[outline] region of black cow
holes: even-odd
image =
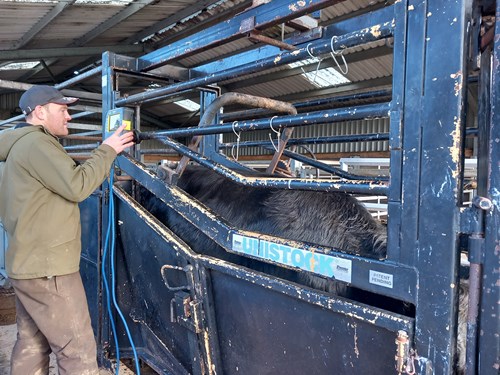
[[[354,197],[342,192],[329,192],[290,190],[242,186],[206,168],[190,166],[182,175],[177,185],[192,196],[200,201],[237,228],[304,242],[335,248],[345,252],[366,257],[381,259],[386,256],[386,229],[380,222],[376,221],[364,207]],[[193,250],[277,276],[291,279],[327,291],[345,295],[346,289],[339,284],[323,278],[292,272],[248,258],[226,252],[190,225],[172,210],[167,210],[163,204],[144,191],[143,206],[167,225],[175,233],[179,235]]]

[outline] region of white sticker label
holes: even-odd
[[[303,249],[296,248],[285,245],[249,237],[233,234],[232,241],[232,249],[234,251],[269,260],[289,266],[296,267],[305,270],[350,283],[352,275],[352,261],[350,260],[336,257]]]
[[[373,284],[374,284],[388,288],[393,288],[393,275],[391,274],[384,273],[371,270],[369,272],[369,282]]]

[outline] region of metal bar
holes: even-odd
[[[391,90],[379,90],[371,92],[332,97],[330,98],[318,99],[309,101],[292,103],[297,110],[304,108],[313,107],[358,100],[363,100],[391,96]],[[238,111],[220,114],[218,119],[228,121],[244,118],[253,118],[260,115],[266,115],[270,111],[259,109],[254,110]]]
[[[345,95],[328,98],[318,99],[297,103],[294,103],[294,106],[298,109],[308,107],[319,106],[349,101],[364,100],[377,98],[391,96],[392,92],[391,90],[378,90],[374,91]]]
[[[60,90],[80,82],[93,76],[99,74],[102,70],[102,66],[100,66],[81,74],[76,77],[53,86],[57,89]],[[0,126],[14,122],[15,121],[22,120],[26,119],[24,115],[19,115],[6,120],[0,122]],[[20,85],[19,88],[24,89],[25,86]]]
[[[315,124],[327,123],[358,119],[377,117],[388,117],[389,113],[390,103],[375,104],[353,107],[312,112],[302,116],[279,116],[273,119],[272,124],[274,129],[280,129],[288,127],[307,126]],[[270,128],[270,119],[260,119],[251,121],[237,122],[230,125],[212,125],[202,128],[196,127],[192,127],[155,132],[144,132],[140,133],[140,139],[154,139],[165,136],[176,138],[195,135],[200,135],[226,133],[257,130]]]
[[[191,150],[187,147],[169,138],[160,138],[159,141],[185,155],[203,166],[213,170],[239,184],[249,186],[272,188],[308,190],[327,191],[343,191],[345,192],[378,195],[377,194],[383,195],[387,194],[388,186],[386,185],[371,183],[354,183],[334,182],[312,179],[305,180],[290,178],[292,179],[284,179],[253,177],[247,177],[233,171],[219,164],[213,162],[205,158],[201,155]]]
[[[417,268],[419,273],[419,285],[417,293],[415,343],[417,352],[432,364],[434,373],[447,374],[453,373],[457,333],[457,308],[459,256],[458,239],[460,217],[461,161],[465,124],[466,80],[467,74],[466,57],[470,11],[468,0],[460,0],[445,5],[438,1],[409,1],[405,4],[408,24],[406,45],[404,110],[402,114],[402,151],[401,210],[396,214],[401,220],[399,237],[394,239],[402,246],[402,261]],[[441,56],[446,49],[446,60]],[[419,369],[424,374],[427,369]],[[446,76],[446,79],[433,79]]]
[[[102,111],[103,115],[101,121],[101,129],[103,140],[105,136],[106,126],[106,114],[110,109],[114,108],[113,103],[113,92],[115,85],[113,71],[113,58],[114,54],[110,52],[105,52],[102,56],[102,64],[97,73],[101,73],[102,91]],[[112,336],[110,318],[107,313],[101,316],[100,332],[96,335],[100,340],[98,347],[98,357],[102,359],[108,357],[113,350],[107,343],[113,342]],[[100,276],[99,287],[99,302],[100,308],[107,305],[106,296],[104,292],[104,279],[109,280],[111,270],[109,261],[105,270],[98,269],[97,271]],[[102,228],[107,228],[110,224],[109,206],[110,202],[108,194],[103,194],[100,201],[102,209],[100,213],[100,223]],[[102,230],[99,243],[103,246],[109,239],[106,238],[106,231]],[[101,187],[103,192],[109,192],[109,185],[106,178]],[[103,252],[101,248],[98,264],[102,265],[103,260],[102,258]],[[115,348],[116,351],[122,348]]]
[[[200,86],[204,86],[232,78],[241,77],[241,75],[254,73],[278,66],[301,60],[331,52],[332,48],[336,51],[340,51],[346,48],[369,42],[387,38],[393,34],[394,26],[393,21],[366,28],[347,34],[339,36],[334,36],[330,39],[326,40],[321,40],[309,43],[308,46],[292,52],[286,51],[280,53],[276,55],[255,61],[222,71],[214,72],[205,76],[188,81],[175,84],[170,86],[132,95],[126,98],[117,99],[115,103],[118,106],[124,106],[142,102],[149,99],[183,90],[190,89]]]
[[[68,139],[86,141],[102,141],[102,137],[100,136],[84,135],[83,133],[79,133],[77,134],[71,134],[64,137],[64,139]]]
[[[102,72],[102,66],[97,67],[80,74],[77,76],[73,78],[56,85],[54,85],[55,88],[59,90],[66,88],[92,77],[98,75]]]
[[[0,57],[0,61],[10,61],[36,59],[69,57],[84,56],[101,55],[103,51],[112,51],[116,53],[127,54],[147,52],[145,44],[123,45],[117,45],[86,47],[43,48],[8,50],[2,51]]]
[[[465,375],[473,375],[477,374],[477,359],[478,355],[477,350],[478,346],[477,343],[478,311],[480,299],[482,270],[482,264],[471,262],[469,273],[469,291],[468,300],[467,323],[466,352],[466,366]]]
[[[468,259],[470,264],[469,271],[469,293],[459,298],[459,304],[463,303],[462,299],[468,298],[466,345],[465,364],[465,374],[470,375],[477,374],[477,365],[479,356],[477,351],[478,345],[478,325],[479,307],[482,284],[482,271],[484,260],[484,222],[485,214],[492,209],[492,202],[487,198],[478,195],[474,197],[472,207],[475,217],[471,224],[472,231],[469,235],[468,244]],[[460,288],[466,288],[464,285]],[[483,69],[486,66],[482,65]]]
[[[485,216],[485,248],[483,269],[482,286],[479,345],[480,360],[478,362],[478,374],[491,375],[497,374],[500,367],[500,326],[499,322],[500,310],[500,288],[498,271],[500,262],[500,251],[498,251],[500,242],[500,141],[500,109],[498,105],[500,98],[500,1],[496,1],[495,16],[495,34],[491,49],[487,47],[485,53],[481,54],[480,99],[487,107],[482,106],[478,113],[478,125],[480,129],[480,135],[479,142],[481,146],[478,156],[478,194],[489,198],[493,204],[492,208]]]
[[[249,39],[267,44],[272,45],[281,49],[292,51],[297,49],[298,48],[294,46],[284,42],[262,35],[256,32],[252,31],[249,35]]]
[[[481,279],[484,264],[485,252],[484,240],[485,232],[484,224],[487,214],[481,210],[480,197],[488,197],[487,190],[490,175],[489,166],[491,159],[488,150],[490,142],[490,128],[489,119],[491,111],[490,103],[491,87],[491,51],[488,47],[480,56],[480,67],[478,105],[478,123],[477,134],[478,140],[477,159],[477,195],[473,200],[472,208],[475,215],[467,221],[473,231],[469,234],[468,259],[470,264],[469,269],[469,295],[467,317],[467,334],[465,364],[465,374],[469,375],[478,374],[478,351],[480,339],[477,334],[478,324],[478,314],[482,285]],[[485,276],[485,285],[489,277]]]
[[[102,128],[98,125],[87,124],[81,123],[70,122],[68,125],[68,128],[71,129],[77,129],[92,130],[96,130],[96,131],[101,129]]]
[[[390,158],[390,165],[391,187],[388,198],[388,203],[387,207],[388,215],[391,218],[387,228],[387,259],[398,262],[402,261],[401,254],[402,252],[400,242],[401,227],[400,223],[401,219],[401,187],[403,156],[402,146],[404,103],[406,80],[405,76],[406,68],[408,27],[407,2],[394,3],[394,12],[393,16],[397,21],[397,26],[393,38],[394,42],[393,49],[393,68],[392,83],[391,108],[389,122],[389,128],[390,138],[389,142]]]
[[[66,146],[63,148],[67,151],[75,151],[88,150],[92,150],[96,148],[101,144],[99,143],[95,143],[91,144],[75,145],[70,146]]]
[[[62,92],[67,96],[74,96],[82,99],[82,98],[86,99],[99,101],[102,99],[102,95],[100,94],[68,89],[63,89]],[[32,84],[24,83],[6,80],[0,80],[0,88],[11,89],[19,91],[25,91],[36,85]]]
[[[467,128],[465,132],[467,137],[476,137],[478,135],[479,129],[477,128]]]
[[[238,91],[252,85],[259,85],[265,83],[270,84],[273,82],[301,75],[310,72],[316,72],[318,69],[318,61],[308,60],[303,60],[304,65],[298,66],[294,68],[283,69],[278,71],[269,71],[262,74],[250,76],[224,85],[227,91]],[[345,53],[346,60],[350,65],[373,59],[388,57],[392,56],[392,49],[385,45],[378,47],[372,48],[356,52]],[[320,65],[321,69],[336,68],[336,62],[324,55]],[[343,91],[334,91],[329,95],[340,95]],[[304,96],[295,100],[298,101],[304,100]],[[373,90],[375,86],[366,86]],[[335,85],[332,89],[340,86]],[[315,97],[314,93],[311,97]]]
[[[170,44],[169,46],[150,53],[141,57],[139,64],[141,70],[148,70],[170,61],[181,56],[186,57],[197,52],[246,36],[251,30],[262,30],[298,17],[345,0],[323,0],[297,1],[292,4],[287,0],[274,0],[274,1],[252,8],[239,14],[224,22],[199,32],[190,36],[188,43],[184,40]]]
[[[369,133],[371,134],[344,135],[325,137],[298,138],[290,139],[287,144],[287,146],[311,144],[326,144],[341,143],[367,141],[382,141],[389,140],[389,133]],[[237,146],[242,147],[265,147],[272,146],[270,141],[264,140],[259,141],[253,141],[231,142],[224,143],[220,145],[221,150]]]
[[[74,119],[84,117],[95,114],[95,112],[89,111],[86,111],[82,112],[74,114],[71,115],[72,119]]]
[[[12,123],[16,121],[25,121],[25,116],[26,115],[22,114],[3,121],[0,121],[0,126],[5,126],[9,124],[11,124],[12,125],[9,126],[14,126],[17,124],[13,124]]]
[[[370,79],[342,84],[334,86],[323,88],[318,88],[311,91],[310,90],[310,94],[319,97],[327,97],[344,92],[360,91],[373,88],[374,87],[383,87],[390,86],[393,82],[392,76],[382,76],[384,77]],[[297,93],[277,96],[276,99],[282,100],[290,102],[294,102],[302,100],[304,96],[304,92],[299,92]]]
[[[102,130],[97,130],[95,131],[81,132],[74,135],[81,136],[96,136],[102,139]]]
[[[174,151],[170,149],[143,149],[139,150],[140,155],[141,154],[156,154],[175,155],[179,155],[179,153]]]
[[[323,38],[329,38],[353,32],[362,29],[368,25],[378,25],[390,22],[394,19],[394,6],[391,5],[370,13],[361,16],[336,23],[323,28]],[[260,61],[266,58],[271,58],[279,52],[275,47],[264,46],[260,48],[230,56],[226,58],[192,68],[195,77],[204,76],[239,66],[246,61]],[[298,43],[292,37],[284,40],[290,44],[296,44],[297,47],[306,47],[312,40],[302,41]]]
[[[14,81],[0,79],[0,88],[11,89],[18,90],[20,91],[27,90],[33,86],[32,84],[23,83]]]
[[[219,141],[220,136],[216,135],[207,135],[209,136],[204,136],[199,146],[198,150],[201,154],[214,161],[216,161],[216,158],[219,153],[218,147]],[[221,94],[220,88],[217,90],[204,90],[200,92],[200,106],[199,113],[202,118],[206,111],[210,106]],[[216,122],[219,122],[218,117]]]
[[[284,155],[291,158],[308,164],[319,169],[346,179],[355,180],[360,180],[376,182],[389,181],[389,178],[384,176],[368,176],[356,175],[345,171],[337,167],[329,165],[325,163],[319,161],[291,151],[285,149]]]

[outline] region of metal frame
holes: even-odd
[[[500,2],[496,1],[496,23],[494,33],[495,37],[493,47],[484,51],[482,59],[480,89],[480,104],[485,110],[479,118],[480,138],[481,146],[478,164],[482,166],[478,180],[482,184],[478,188],[478,193],[492,202],[491,208],[484,211],[484,222],[479,238],[481,243],[479,256],[473,261],[482,268],[481,280],[482,285],[477,293],[481,293],[480,312],[480,333],[477,343],[477,353],[472,352],[473,360],[467,362],[473,370],[477,369],[481,373],[492,373],[499,368],[500,347],[499,330],[500,332],[499,315],[500,287],[498,283],[498,266],[500,259],[498,248],[500,241],[500,193],[498,189],[500,182],[500,152],[498,139],[500,135],[500,112],[496,104],[500,99],[500,67],[498,63],[500,56],[500,24],[497,19],[500,14]],[[471,342],[476,338],[472,336]]]
[[[103,55],[102,66],[55,86],[62,89],[101,73],[103,86],[103,113],[120,106],[135,106],[138,123],[140,105],[191,90],[200,90],[203,113],[220,94],[207,86],[223,80],[252,74],[284,64],[377,40],[393,37],[393,66],[392,89],[297,103],[296,108],[312,108],[329,103],[373,97],[391,97],[390,102],[275,117],[272,126],[282,129],[328,121],[371,116],[389,116],[390,134],[377,134],[373,139],[390,139],[390,184],[356,183],[246,178],[230,169],[240,166],[221,154],[220,150],[232,144],[220,145],[215,134],[269,127],[271,119],[247,120],[230,125],[241,114],[219,115],[214,123],[204,128],[189,128],[160,132],[154,135],[170,148],[243,184],[303,189],[340,190],[361,193],[387,194],[388,200],[388,251],[386,260],[365,259],[306,243],[296,244],[325,255],[351,261],[353,265],[352,285],[364,290],[415,305],[415,318],[387,316],[376,324],[391,330],[405,330],[409,337],[398,336],[398,370],[404,371],[404,364],[414,361],[417,373],[452,373],[456,345],[461,236],[466,236],[470,268],[470,291],[467,346],[467,374],[493,374],[498,372],[500,345],[498,265],[500,236],[500,145],[500,114],[496,104],[500,99],[500,24],[496,22],[492,48],[473,41],[473,57],[482,49],[478,82],[479,94],[478,130],[465,129],[470,20],[484,9],[495,7],[497,21],[500,10],[499,2],[461,0],[446,4],[437,0],[404,0],[285,41],[294,50],[282,51],[276,46],[267,46],[192,68],[186,75],[190,79],[140,94],[121,96],[118,83],[120,73],[152,77],[150,70],[209,47],[243,37],[254,30],[277,24],[338,2],[333,0],[301,2],[294,11],[287,0],[274,0],[243,12],[229,21],[136,59],[108,52]],[[366,309],[335,298],[331,299],[316,291],[303,289],[295,285],[196,254],[179,239],[142,211],[128,193],[116,188],[122,211],[129,210],[154,233],[160,234],[158,245],[164,243],[181,255],[176,266],[186,276],[187,294],[175,294],[176,301],[192,298],[194,312],[203,314],[204,325],[186,317],[176,322],[192,330],[187,339],[190,354],[199,364],[192,367],[195,374],[218,372],[223,368],[222,351],[219,345],[217,316],[211,307],[211,279],[216,273],[255,283],[267,290],[325,308],[335,305],[336,312],[369,320],[377,314],[376,309]],[[230,236],[241,232],[172,186],[168,186],[132,158],[119,157],[118,168],[138,181],[223,248],[231,252]],[[109,318],[104,314],[100,278],[110,277],[99,273],[103,238],[84,245],[82,273],[90,292],[89,305],[94,319],[101,362],[109,362],[114,356]],[[478,189],[472,207],[462,207],[463,163],[463,141],[467,135],[478,136]],[[132,333],[141,338],[140,357],[160,373],[182,373],[182,366],[175,357],[139,328]],[[105,182],[102,191],[82,206],[95,225],[89,229],[91,236],[101,236],[108,223],[109,187]],[[195,152],[172,138],[204,134],[200,152]],[[369,270],[393,276],[393,288],[386,288],[370,283]],[[290,140],[290,144],[353,141],[351,137],[330,137],[323,139]],[[339,171],[303,156],[284,151],[289,156],[331,172]],[[125,339],[120,336],[120,346],[126,356],[132,355]],[[153,350],[158,350],[169,359],[170,365],[159,359]],[[265,142],[248,142],[239,146],[268,146]],[[119,276],[129,285],[127,271],[121,267]],[[125,309],[133,305],[124,293],[122,302]],[[288,239],[272,238],[277,243],[286,244]],[[365,135],[355,139],[370,140],[373,135]],[[137,254],[122,254],[137,261]],[[265,112],[254,110],[252,114],[266,116]],[[18,119],[14,118],[0,123],[4,125]],[[244,232],[256,238],[260,234]],[[130,317],[138,311],[128,310]],[[343,178],[356,177],[344,173]]]
[[[414,359],[417,373],[451,373],[455,357],[460,256],[460,234],[468,234],[472,276],[472,304],[480,303],[480,309],[475,312],[480,321],[469,320],[468,373],[494,374],[498,370],[499,328],[498,244],[500,240],[500,172],[498,168],[500,155],[498,143],[500,116],[495,105],[500,100],[499,65],[500,38],[496,37],[493,49],[484,51],[479,82],[482,114],[479,119],[478,203],[469,209],[461,207],[463,168],[463,141],[465,137],[465,111],[468,65],[469,24],[472,8],[468,0],[445,3],[435,0],[407,0],[396,2],[379,10],[326,27],[319,38],[295,42],[295,51],[285,51],[269,46],[194,68],[190,71],[192,79],[143,93],[121,97],[115,82],[117,71],[145,72],[207,47],[207,42],[195,35],[137,59],[107,53],[103,55],[103,113],[118,106],[135,106],[186,90],[196,89],[222,80],[262,71],[275,66],[322,54],[379,39],[394,37],[392,98],[389,103],[313,112],[303,116],[280,116],[273,121],[275,127],[297,126],[320,121],[323,115],[336,116],[333,121],[350,116],[388,115],[390,119],[390,183],[388,187],[369,185],[354,189],[355,184],[339,184],[341,190],[388,194],[388,255],[384,261],[359,258],[324,248],[314,248],[318,252],[353,261],[353,286],[415,305],[415,318],[398,327],[408,330],[410,344],[402,353],[409,362]],[[254,280],[281,293],[298,296],[295,288],[267,277],[247,273],[228,264],[193,255],[189,249],[182,246],[184,257],[193,262],[194,269],[185,270],[190,286],[188,295],[204,309],[207,327],[194,326],[189,339],[191,352],[203,365],[193,367],[200,373],[210,373],[222,369],[221,350],[217,344],[216,318],[205,295],[211,296],[210,269]],[[189,128],[155,134],[168,146],[206,166],[246,184],[271,183],[273,187],[336,190],[333,184],[287,180],[282,181],[242,178],[224,166],[236,166],[219,154],[215,134],[234,131],[236,126],[218,124],[225,116],[220,116],[214,125],[204,128]],[[232,249],[227,239],[238,230],[197,203],[168,186],[132,159],[121,157],[118,166],[130,176],[138,180],[173,209],[227,250]],[[255,28],[277,23],[331,4],[335,1],[314,1],[295,12],[290,10],[288,1],[276,0],[244,12],[231,20],[230,25],[220,24],[209,29],[210,45],[217,45],[241,36]],[[210,135],[203,144],[202,154],[216,160],[211,161],[175,141],[173,136]],[[370,270],[392,275],[394,282],[391,289],[371,284],[368,276]],[[111,341],[108,319],[104,315],[99,346],[102,359],[113,354],[104,344]],[[269,119],[238,122],[237,131],[269,126]],[[215,92],[202,91],[203,111],[217,97]],[[141,357],[159,371],[163,371],[151,352],[141,352]],[[309,303],[324,303],[318,292],[310,291]],[[104,184],[102,206],[105,213],[109,198]],[[126,194],[118,193],[124,205],[133,206]],[[168,235],[166,240],[181,246],[178,239]],[[102,225],[107,226],[107,216],[103,214]],[[275,242],[286,244],[287,240],[275,238]],[[498,21],[494,35],[500,35]],[[367,319],[371,310],[361,314]],[[312,244],[299,244],[307,249]],[[187,319],[183,324],[195,324]]]
[[[401,194],[390,194],[389,217],[394,216],[399,223],[400,233],[389,239],[400,243],[399,250],[389,245],[388,258],[416,267],[419,272],[419,282],[416,317],[418,328],[414,339],[420,356],[428,360],[422,369],[433,368],[437,372],[451,373],[455,354],[457,303],[459,253],[457,248],[459,229],[461,179],[461,142],[464,126],[464,95],[466,67],[464,53],[467,41],[468,8],[461,1],[443,11],[442,5],[435,2],[410,2],[414,9],[408,13],[407,35],[405,40],[407,61],[404,79],[406,84],[402,93],[401,118],[403,126],[399,139],[393,141],[394,148],[401,150],[399,163],[391,157],[391,188]],[[446,38],[435,38],[433,43],[427,42],[427,36],[436,36],[441,33],[443,24],[453,24],[454,43],[450,43]],[[447,50],[448,63],[444,66],[441,62],[443,49]],[[392,180],[396,168],[400,169],[401,181]],[[395,47],[403,41],[395,38]],[[446,97],[447,106],[443,106],[441,100]],[[414,74],[415,70],[426,74]],[[439,14],[436,18],[426,16]],[[432,77],[439,77],[433,82]]]

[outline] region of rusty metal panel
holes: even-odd
[[[359,374],[363,373],[384,374],[395,373],[396,338],[398,329],[411,331],[411,320],[364,306],[362,314],[358,315],[354,312],[356,304],[351,301],[330,300],[330,308],[294,298],[274,288],[267,288],[259,285],[258,276],[246,281],[243,276],[235,277],[216,270],[210,273],[223,374],[275,374],[279,373],[296,375],[329,373],[342,374]],[[394,323],[391,328],[378,325],[383,319],[383,315]],[[349,305],[350,314],[344,314],[336,309]],[[314,293],[303,289],[300,293]]]

